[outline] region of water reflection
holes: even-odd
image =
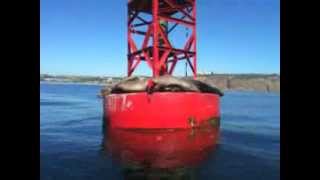
[[[104,135],[103,146],[105,152],[111,154],[113,159],[120,163],[122,167],[124,179],[150,179],[154,180],[159,179],[196,179],[196,169],[201,163],[205,161],[209,154],[214,152],[215,147],[219,138],[219,128],[215,128],[211,127],[202,127],[201,129],[179,130],[127,130],[107,128]]]

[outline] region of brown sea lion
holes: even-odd
[[[111,88],[107,86],[106,86],[101,89],[99,97],[104,97],[110,94],[111,94],[112,88]]]
[[[156,77],[152,79],[155,84],[154,91],[187,91],[196,92],[200,92],[200,90],[193,84],[185,80],[168,75],[163,75],[165,76]]]
[[[113,87],[111,93],[115,93],[132,92],[142,92],[146,90],[147,83],[147,79],[138,77],[130,77],[123,80],[117,84]]]
[[[130,77],[125,79],[121,81],[111,88],[106,88],[103,91],[103,95],[107,95],[111,93],[123,93],[142,92],[146,92],[150,93],[155,92],[193,92],[214,93],[223,96],[223,92],[217,88],[208,84],[198,80],[188,79],[177,78],[169,75],[165,75],[149,79],[141,77]]]
[[[221,90],[214,86],[212,86],[208,84],[198,80],[189,79],[186,81],[188,81],[196,86],[197,86],[197,87],[201,92],[206,93],[212,93],[220,95],[218,96],[223,96],[224,94]]]

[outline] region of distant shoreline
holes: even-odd
[[[91,85],[100,86],[104,86],[104,84],[93,83],[83,82],[69,82],[53,81],[40,81],[40,84],[48,84],[63,85]]]
[[[236,91],[244,91],[275,92],[280,93],[280,75],[274,74],[211,74],[209,75],[198,75],[198,79],[211,85],[215,86],[220,89],[225,91],[226,90],[231,91],[235,90]],[[40,74],[40,83],[47,84],[61,84],[68,85],[66,84],[75,85],[84,85],[107,86],[111,86],[120,81],[125,77],[109,77],[87,76],[69,76],[61,75],[57,76],[45,74]]]

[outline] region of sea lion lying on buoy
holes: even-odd
[[[200,90],[194,84],[182,79],[173,77],[174,76],[167,75],[163,75],[165,76],[156,77],[151,80],[155,83],[155,85],[153,89],[155,91],[187,91],[196,92],[200,92]]]
[[[221,90],[214,86],[212,86],[208,84],[198,80],[188,79],[190,80],[186,80],[188,81],[196,86],[197,86],[197,87],[201,92],[206,93],[212,93],[220,95],[218,96],[223,96],[224,94]]]
[[[102,88],[100,92],[100,96],[99,94],[98,97],[102,98],[110,94],[111,94],[112,88],[106,86]]]
[[[124,93],[145,92],[151,93],[154,92],[193,92],[214,93],[223,96],[223,93],[217,88],[209,85],[209,84],[202,82],[198,80],[188,79],[177,78],[169,75],[158,76],[160,77],[149,78],[149,79],[141,77],[129,77],[121,81],[111,88],[106,87],[101,91],[102,97],[113,93],[117,94],[118,93]]]
[[[112,88],[111,93],[116,93],[133,92],[142,92],[146,90],[147,84],[147,79],[138,77],[130,77],[123,80],[117,84]]]

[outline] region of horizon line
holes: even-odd
[[[81,76],[98,77],[123,77],[128,75],[96,75],[78,74],[66,74],[60,73],[62,74],[50,73],[40,73],[40,75],[58,76]],[[208,72],[210,73],[197,73],[197,75],[275,75],[280,76],[280,73],[255,73],[257,72],[251,73],[252,72],[244,73],[212,73]],[[132,75],[135,76],[153,76],[151,75],[146,75],[140,74],[142,75]],[[177,76],[186,76],[184,75],[174,75]],[[194,76],[191,74],[187,76]]]

